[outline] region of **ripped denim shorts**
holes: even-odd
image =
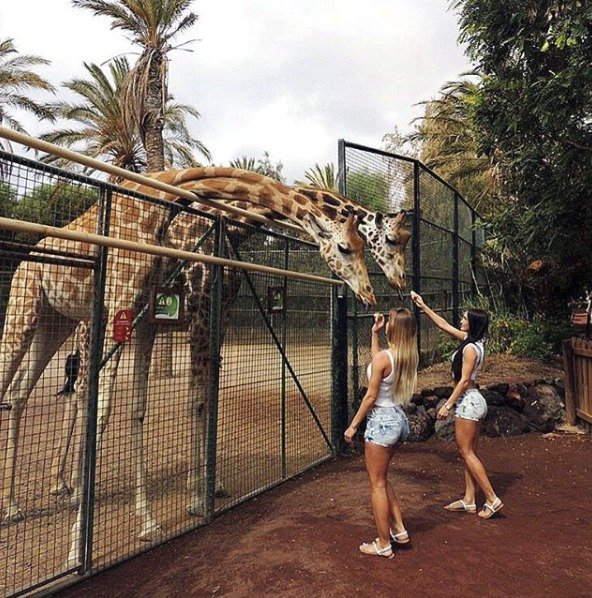
[[[487,404],[485,399],[477,389],[469,389],[463,393],[456,405],[456,418],[465,419],[475,421],[481,421],[487,416]]]
[[[409,434],[409,425],[407,417],[399,405],[392,407],[373,407],[367,417],[364,437],[365,441],[385,447],[390,447],[405,441]]]

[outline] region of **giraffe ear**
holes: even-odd
[[[396,223],[400,224],[401,225],[405,225],[406,223],[406,212],[405,210],[401,210],[400,212],[389,213],[388,216],[394,218]]]
[[[326,239],[331,239],[331,233],[317,217],[312,213],[308,213],[307,217],[313,229],[319,238]]]

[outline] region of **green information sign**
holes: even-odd
[[[153,287],[151,295],[149,319],[151,323],[166,324],[182,324],[184,320],[184,292],[182,287],[171,288],[163,287]]]

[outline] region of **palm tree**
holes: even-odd
[[[408,137],[411,142],[418,143],[421,149],[419,155],[420,160],[454,185],[474,207],[486,211],[499,190],[499,180],[497,172],[489,158],[479,155],[475,132],[471,121],[472,112],[479,100],[479,83],[464,77],[458,81],[448,82],[442,87],[438,98],[424,103],[426,107],[424,116],[416,119],[419,123],[414,133]]]
[[[316,162],[315,165],[305,171],[304,175],[305,181],[295,181],[295,184],[299,186],[310,187],[332,191],[338,191],[338,174],[333,163],[329,163],[322,167]]]
[[[80,125],[69,128],[60,128],[42,135],[43,140],[81,152],[91,157],[103,160],[130,171],[141,172],[147,169],[147,157],[138,129],[129,119],[122,105],[122,91],[131,69],[126,58],[119,57],[110,62],[108,74],[96,64],[83,64],[89,76],[85,79],[74,79],[62,85],[80,97],[80,101],[72,103],[61,101],[53,105],[57,117]],[[176,103],[169,97],[165,110],[164,141],[165,166],[184,168],[198,165],[192,151],[196,150],[209,160],[209,152],[200,142],[191,138],[186,126],[186,116],[199,117],[199,113],[192,107]],[[48,156],[45,160],[60,162],[59,158]]]
[[[165,154],[163,136],[166,109],[168,73],[168,53],[173,50],[172,41],[175,36],[191,27],[197,21],[197,15],[192,12],[187,12],[192,0],[73,0],[73,6],[91,9],[96,15],[109,16],[112,21],[111,28],[123,30],[131,35],[131,41],[142,49],[140,57],[130,73],[125,86],[123,106],[130,111],[130,115],[137,126],[146,152],[148,170],[153,171],[163,170],[165,166]]]
[[[285,183],[285,178],[282,172],[283,168],[282,162],[272,163],[269,152],[264,151],[263,158],[256,159],[252,157],[243,156],[230,161],[230,166],[236,168],[252,171],[274,179],[282,183]]]
[[[12,109],[21,110],[32,113],[40,120],[54,120],[52,109],[46,105],[31,98],[28,94],[39,90],[54,92],[54,88],[51,84],[31,70],[32,67],[49,64],[49,61],[37,56],[18,54],[12,38],[0,40],[0,124],[5,125],[21,133],[26,133],[25,129],[11,112]],[[11,143],[0,140],[0,148],[11,150]]]

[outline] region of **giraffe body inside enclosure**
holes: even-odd
[[[200,515],[203,511],[203,482],[198,475],[205,460],[204,450],[205,424],[210,372],[209,331],[211,306],[209,268],[202,263],[189,263],[184,268],[187,290],[189,340],[191,356],[191,377],[189,410],[197,425],[192,427],[193,435],[191,445],[195,452],[190,464],[188,483],[191,498],[187,508],[191,514]],[[405,288],[405,273],[404,250],[410,234],[404,227],[405,213],[386,215],[368,210],[361,205],[329,191],[301,188],[297,190],[310,198],[325,215],[338,222],[345,222],[354,211],[359,220],[361,233],[367,239],[370,250],[393,287]],[[215,198],[230,199],[237,193],[235,186],[238,180],[242,185],[241,196],[246,200],[255,199],[261,192],[258,185],[267,180],[253,173],[237,179],[237,171],[231,171],[234,176],[204,177],[204,169],[189,169],[183,171],[153,174],[148,176],[174,178],[177,187],[204,195],[207,187]],[[190,243],[205,233],[206,224],[189,213],[181,213],[173,220],[164,240],[165,244],[180,249],[190,249]],[[238,294],[242,275],[235,270],[225,268],[224,273],[221,338],[224,338],[228,314]],[[286,218],[282,215],[260,205],[234,200],[232,204],[270,218]],[[230,226],[226,232],[238,246],[254,231],[253,227]],[[200,252],[213,253],[212,240],[200,248]],[[202,211],[219,215],[224,213],[210,207],[202,207]],[[221,174],[228,175],[228,169],[216,169]],[[73,426],[70,422],[63,427],[72,430]],[[238,222],[248,221],[245,217],[239,217]],[[59,472],[56,477],[63,479],[63,473]],[[217,478],[218,488],[222,486],[221,480]],[[229,185],[231,190],[224,191]]]
[[[58,266],[42,266],[38,263],[26,261],[20,264],[13,278],[0,350],[0,397],[10,405],[8,437],[4,476],[3,505],[5,520],[16,521],[22,517],[14,496],[15,467],[21,416],[31,391],[53,355],[79,322],[89,320],[93,298],[92,271],[81,268]],[[374,298],[363,260],[363,240],[358,236],[353,216],[342,222],[332,222],[306,197],[278,184],[268,182],[258,175],[251,189],[226,181],[217,188],[227,194],[234,193],[239,199],[256,192],[260,206],[272,209],[300,226],[319,243],[322,256],[335,273],[347,282],[362,301],[373,304]],[[147,501],[142,429],[146,406],[146,385],[155,330],[140,324],[134,336],[134,393],[131,419],[136,488],[135,501],[137,514],[141,520],[141,537],[147,537],[158,530]],[[136,309],[146,301],[146,290],[157,278],[161,261],[153,256],[115,249],[110,252],[107,273],[106,320],[109,325],[117,308],[124,306]],[[157,243],[168,220],[168,210],[159,205],[145,205],[142,210],[132,198],[116,194],[113,199],[110,236],[153,244]],[[118,350],[108,363],[100,379],[98,414],[99,438],[109,418],[111,392],[121,354]],[[90,244],[49,239],[40,240],[39,247],[59,250],[66,246],[70,251],[95,257],[98,249]],[[95,205],[66,228],[91,232],[96,230],[98,209]],[[252,173],[242,174],[235,169],[222,169],[223,173],[215,173],[216,169],[204,168],[207,177],[240,178],[250,179]],[[73,532],[70,561],[77,562],[81,516],[80,511]],[[178,198],[135,184],[127,184],[129,188],[173,202]],[[78,408],[85,422],[87,409],[85,391],[79,387],[76,392]],[[179,173],[161,173],[158,178],[172,184],[180,184]],[[84,353],[80,362],[89,362]],[[88,352],[88,342],[82,349]]]

